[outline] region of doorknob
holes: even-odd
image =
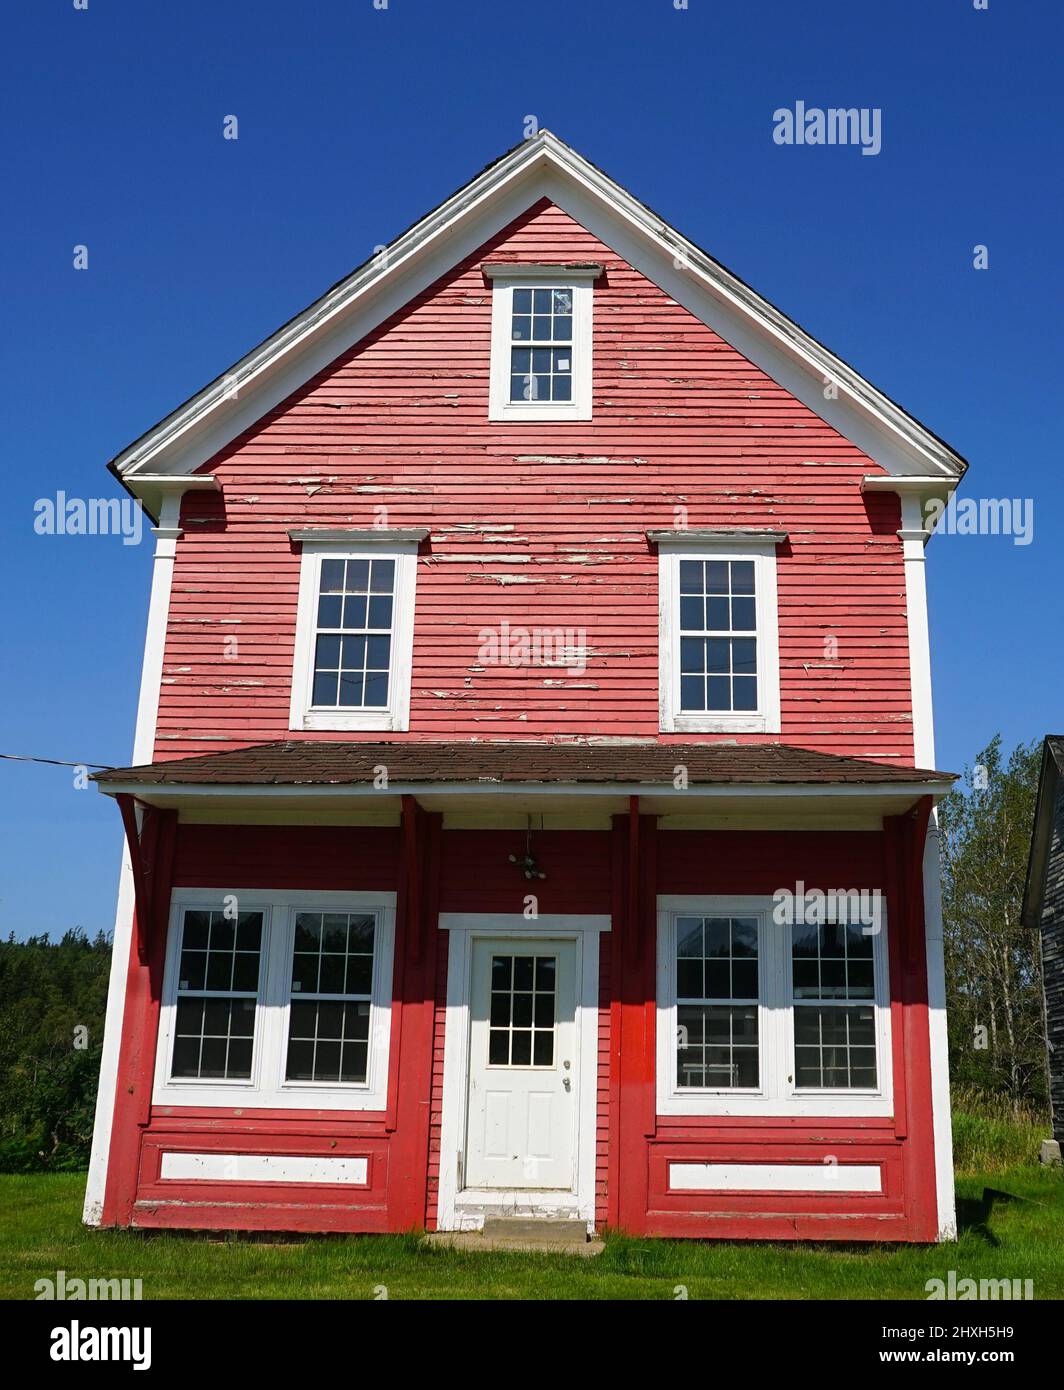
[[[568,1093],[571,1089],[571,1079],[567,1076],[563,1078],[563,1086]]]

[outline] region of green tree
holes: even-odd
[[[0,1171],[83,1168],[88,1160],[101,1052],[111,947],[103,933],[91,941],[78,929],[53,942],[46,936],[0,942]]]
[[[963,790],[954,789],[940,806],[943,854],[943,904],[951,1076],[954,1081],[1006,1096],[1014,1106],[1045,1103],[1047,1093],[1046,1054],[1039,939],[1019,923],[1041,757],[1041,744],[1017,745],[1005,761],[999,734],[978,754],[975,765],[965,768]]]

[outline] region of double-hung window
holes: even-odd
[[[164,985],[155,1093],[157,1103],[252,1107],[378,1109],[386,1103],[395,898],[391,893],[240,891],[181,890],[174,893]]]
[[[659,694],[661,730],[681,732],[780,732],[780,711],[776,547],[783,534],[679,531],[648,533],[659,549]]]
[[[885,917],[878,893],[840,897],[838,905],[782,913],[778,898],[661,897],[658,906],[658,1106],[660,1114],[889,1115],[892,1103],[888,972]],[[860,915],[871,902],[875,910]]]
[[[330,730],[401,730],[408,729],[418,542],[428,533],[422,530],[338,532],[300,531],[290,533],[302,546],[302,556],[290,717],[290,728]]]
[[[488,418],[495,420],[585,420],[591,418],[593,281],[601,272],[600,266],[576,265],[538,266],[510,264],[485,266],[485,273],[492,282],[492,329]]]

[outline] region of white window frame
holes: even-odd
[[[593,282],[601,273],[601,266],[506,265],[485,267],[484,272],[492,282],[492,317],[489,383],[489,421],[532,421],[590,420],[592,415],[593,349]],[[571,289],[573,294],[572,399],[568,401],[510,401],[510,376],[513,291],[518,288],[537,289],[548,285]]]
[[[657,1010],[657,1114],[675,1116],[739,1116],[876,1117],[893,1115],[893,1081],[886,910],[884,904],[879,928],[873,938],[877,1088],[849,1090],[799,1088],[795,1087],[791,945],[793,928],[773,921],[774,898],[763,896],[710,896],[664,895],[658,897]],[[676,918],[687,915],[758,918],[759,1016],[759,1085],[756,1090],[728,1088],[683,1088],[677,1087]]]
[[[394,892],[189,889],[175,890],[172,896],[156,1057],[153,1105],[290,1109],[385,1110],[387,1100],[396,896]],[[301,911],[373,913],[376,918],[367,1072],[367,1081],[338,1083],[285,1080],[292,957],[296,914]],[[186,909],[222,909],[230,895],[236,899],[238,911],[263,912],[260,975],[250,1079],[171,1079],[183,919]]]
[[[302,541],[302,549],[291,694],[289,727],[293,730],[349,731],[407,731],[409,727],[418,544],[427,531],[383,531],[339,532],[324,536],[309,532],[291,532],[292,539]],[[395,563],[389,703],[381,708],[314,707],[312,700],[320,575],[322,559],[393,559]]]
[[[659,725],[662,732],[701,733],[709,732],[752,733],[781,733],[777,572],[776,541],[737,542],[730,538],[685,538],[681,535],[659,539]],[[681,560],[707,560],[754,561],[755,570],[756,631],[758,706],[754,711],[681,711],[680,613],[679,578]]]

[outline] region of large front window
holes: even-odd
[[[873,1115],[890,1113],[891,1093],[886,927],[879,895],[867,893],[863,899],[877,904],[873,918],[867,922],[842,913],[825,921],[809,920],[802,911],[781,917],[778,900],[768,898],[660,898],[658,922],[658,1107],[662,1114],[824,1114]]]
[[[386,1096],[394,916],[394,894],[293,893],[237,891],[227,894],[178,890],[171,926],[160,1033],[156,1094],[158,1103],[296,1107],[324,1104],[354,1109],[383,1108]]]

